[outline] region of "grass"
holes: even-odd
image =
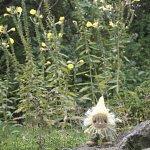
[[[8,126],[4,129],[1,125],[0,127],[0,150],[43,150],[62,150],[63,148],[67,148],[69,149],[74,148],[80,145],[85,142],[85,136],[82,130],[73,128],[74,129],[58,129],[54,128],[38,129],[33,129],[21,126]]]

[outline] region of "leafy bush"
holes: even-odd
[[[113,101],[110,101],[110,105],[114,106],[113,107],[113,111],[118,115],[120,119],[122,119],[123,126],[135,125],[145,120],[150,119],[150,109],[149,111],[150,103],[149,99],[150,87],[150,83],[149,81],[145,81],[139,86],[134,90],[136,91],[131,91],[127,90],[119,94],[118,96],[114,97]]]

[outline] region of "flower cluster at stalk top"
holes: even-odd
[[[88,110],[85,115],[86,115],[85,119],[84,120],[84,126],[88,127],[87,128],[84,132],[90,134],[90,135],[94,135],[99,134],[99,135],[101,139],[105,138],[109,140],[113,141],[116,135],[115,124],[116,121],[115,116],[113,113],[109,112],[109,108],[108,110],[105,105],[104,98],[105,97],[101,96],[96,106],[91,109]]]

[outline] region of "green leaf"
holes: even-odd
[[[77,51],[81,49],[79,48],[81,48],[85,45],[80,45],[74,50]]]
[[[78,55],[82,55],[87,52],[85,51],[87,50],[84,50]]]
[[[85,86],[87,87],[83,87],[82,90],[81,88],[79,92],[83,92],[88,90],[90,87],[89,86]]]
[[[92,46],[88,46],[92,49],[95,50],[100,50],[97,48]]]
[[[117,88],[117,85],[113,85],[115,86],[111,86],[108,90],[108,91],[113,89]]]

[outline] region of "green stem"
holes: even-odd
[[[93,83],[92,70],[92,62],[89,50],[90,50],[89,47],[87,39],[89,39],[88,35],[87,34],[88,31],[85,31],[85,42],[86,44],[85,45],[88,56],[89,60],[89,66],[90,78],[90,82],[91,86],[92,96],[93,100],[95,100],[95,92],[94,94]],[[96,102],[97,101],[95,101],[95,102]]]
[[[117,57],[117,85],[116,89],[117,95],[119,92],[119,85],[120,71],[120,52],[119,45],[120,45],[119,41],[119,37],[117,34],[116,41]]]

